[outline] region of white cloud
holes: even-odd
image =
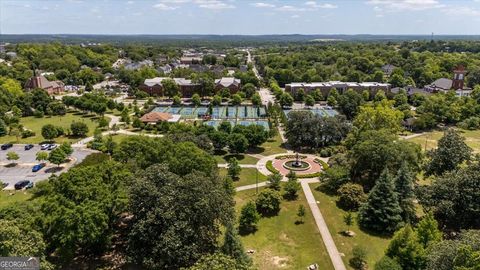
[[[260,8],[272,8],[276,6],[274,4],[259,2],[255,3],[251,3],[252,6]]]
[[[127,1],[127,5],[128,3],[130,5],[136,3],[133,1]]]
[[[443,9],[441,10],[446,14],[452,16],[463,16],[461,17],[468,16],[480,16],[480,10],[473,8],[464,6],[460,6],[458,7],[451,7]]]
[[[167,11],[168,10],[174,10],[178,8],[179,7],[173,6],[169,6],[163,3],[157,3],[159,4],[155,4],[153,7],[159,10]]]
[[[285,6],[281,6],[277,8],[277,10],[282,11],[286,11],[290,12],[295,11],[306,11],[306,9],[304,8],[287,5],[283,5]]]
[[[324,9],[333,9],[338,8],[338,6],[333,4],[327,3],[319,4],[315,1],[308,1],[304,3],[306,4],[305,5],[309,6],[309,7],[317,9],[317,8]]]
[[[437,0],[369,0],[365,3],[372,5],[384,7],[388,11],[405,11],[403,10],[417,11],[429,9],[440,8],[446,6],[442,4]]]
[[[225,9],[231,9],[236,7],[232,5],[218,0],[195,0],[195,3],[201,8],[218,10]]]
[[[295,14],[296,15],[292,15],[291,18],[295,19],[301,17],[299,15]]]
[[[161,3],[179,4],[190,2],[190,0],[160,0]]]

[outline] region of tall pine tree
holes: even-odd
[[[359,210],[358,221],[363,228],[379,232],[392,233],[403,224],[401,215],[402,211],[398,202],[398,198],[392,176],[389,174],[388,169],[385,169],[380,176],[375,185],[369,194],[367,201]]]
[[[386,255],[391,258],[396,260],[401,266],[403,270],[418,270],[424,268],[426,259],[425,255],[425,251],[423,247],[418,240],[416,233],[412,229],[410,225],[406,225],[406,226],[397,232],[395,234],[386,251]]]
[[[416,230],[419,242],[423,245],[424,248],[426,248],[431,244],[442,240],[442,234],[440,230],[438,228],[438,224],[431,213],[428,213],[418,224]]]
[[[235,259],[239,263],[243,265],[251,265],[251,260],[245,252],[244,248],[238,235],[237,229],[233,225],[229,224],[226,229],[224,241],[221,249],[224,254],[229,256]]]
[[[414,198],[413,184],[414,182],[414,176],[409,168],[407,163],[403,162],[400,168],[397,173],[395,180],[395,190],[398,196],[399,204],[402,210],[402,217],[404,222],[411,223],[415,218],[415,207],[413,202]]]

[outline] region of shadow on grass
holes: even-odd
[[[17,163],[10,163],[3,166],[7,168],[12,168],[17,166]]]
[[[304,223],[304,221],[302,220],[296,220],[294,224],[297,225],[305,224]]]
[[[250,234],[255,234],[257,231],[258,230],[257,227],[250,227],[246,228],[242,227],[239,227],[239,235],[244,236],[246,236]]]

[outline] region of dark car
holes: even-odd
[[[27,180],[23,180],[18,182],[14,185],[14,187],[16,190],[20,190],[24,188],[28,188],[28,186],[33,187],[33,183],[31,181]]]
[[[27,150],[29,150],[33,148],[35,146],[32,144],[29,144],[25,145],[24,149]]]
[[[44,163],[39,163],[41,164],[34,165],[32,169],[32,172],[37,172],[42,169],[42,168],[46,166],[46,164]]]
[[[2,150],[6,150],[12,147],[14,145],[10,143],[6,143],[8,144],[3,144],[1,147]]]

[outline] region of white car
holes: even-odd
[[[41,144],[40,147],[41,145],[41,150],[47,150],[48,149],[50,145],[48,144]]]
[[[51,144],[48,146],[48,150],[52,150],[56,148],[58,146],[55,144]]]

